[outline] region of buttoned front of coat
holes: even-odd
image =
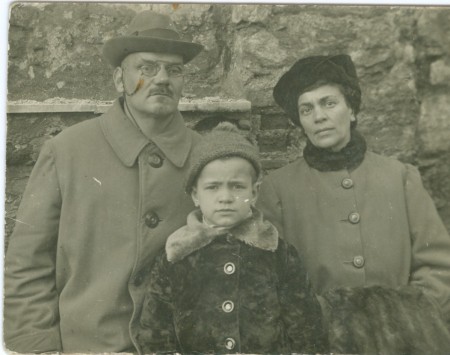
[[[137,339],[144,353],[164,352],[201,353],[261,353],[326,352],[326,340],[322,333],[320,307],[317,301],[309,292],[309,286],[304,268],[294,248],[278,238],[278,234],[271,224],[260,219],[260,214],[227,231],[219,231],[202,225],[200,212],[195,211],[188,216],[188,224],[169,237],[164,253],[158,256],[146,287],[146,293]]]
[[[17,218],[23,223],[18,223],[12,236],[6,258],[5,291],[5,341],[9,349],[21,352],[59,351],[70,352],[118,352],[133,349],[130,333],[132,314],[139,314],[142,294],[138,286],[143,282],[144,272],[159,249],[163,246],[168,235],[185,223],[186,216],[193,207],[190,197],[183,192],[184,175],[189,165],[189,154],[192,147],[199,139],[199,135],[185,127],[180,114],[173,119],[165,132],[149,139],[142,134],[124,114],[120,102],[116,101],[109,111],[98,118],[70,127],[54,138],[45,143],[31,176]]]
[[[360,166],[351,171],[343,170],[322,172],[310,167],[303,158],[268,175],[262,185],[259,206],[269,220],[277,226],[285,239],[296,247],[304,258],[314,291],[321,293],[334,288],[378,285],[390,287],[413,285],[421,288],[438,302],[449,318],[450,316],[450,238],[438,215],[430,197],[422,185],[419,173],[416,168],[376,154],[368,152]]]

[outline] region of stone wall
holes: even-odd
[[[277,168],[298,157],[304,142],[303,134],[288,122],[286,116],[275,104],[272,98],[272,89],[278,78],[299,58],[306,55],[348,53],[355,60],[363,92],[363,106],[358,118],[360,131],[366,136],[371,150],[419,166],[426,187],[432,196],[445,223],[450,228],[450,7],[396,7],[308,5],[145,4],[89,3],[24,3],[12,6],[10,19],[8,97],[9,101],[57,98],[88,100],[112,100],[116,95],[111,78],[111,69],[100,54],[105,39],[124,33],[126,26],[137,11],[151,8],[171,15],[183,36],[203,44],[206,50],[188,65],[184,95],[189,98],[212,96],[248,100],[252,103],[251,127],[259,142],[266,169]],[[6,215],[8,236],[13,226],[15,214],[25,184],[43,141],[67,126],[94,116],[76,113],[47,115],[38,113],[29,115],[8,114]]]

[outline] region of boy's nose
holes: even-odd
[[[229,203],[233,201],[234,199],[233,195],[230,190],[230,189],[225,188],[220,191],[219,200],[220,202],[225,203]]]

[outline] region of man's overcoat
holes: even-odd
[[[133,314],[138,314],[141,301],[140,285],[146,268],[171,233],[184,224],[188,213],[193,207],[190,197],[183,192],[184,176],[188,166],[191,147],[200,139],[198,134],[186,128],[180,114],[174,118],[163,133],[150,137],[152,141],[143,135],[124,114],[120,101],[116,101],[111,109],[100,117],[72,126],[45,143],[30,178],[18,213],[16,227],[11,239],[6,257],[5,292],[5,339],[7,348],[20,352],[62,351],[67,352],[117,352],[133,349],[129,326]]]

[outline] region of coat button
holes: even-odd
[[[360,217],[359,213],[355,212],[354,212],[350,214],[349,213],[348,219],[350,223],[355,224],[359,223],[360,219]]]
[[[226,338],[225,341],[225,345],[226,349],[231,350],[235,348],[236,343],[234,339],[232,338]]]
[[[150,212],[145,215],[145,219],[144,220],[147,227],[152,228],[152,229],[157,227],[160,221],[161,221],[158,216],[155,212]]]
[[[148,163],[154,168],[158,168],[162,166],[163,164],[163,158],[159,155],[155,153],[148,155]]]
[[[223,301],[222,307],[223,311],[227,313],[229,313],[233,311],[234,307],[234,303],[231,301],[225,301],[224,303]]]
[[[228,275],[230,275],[234,273],[236,268],[235,267],[234,263],[230,262],[229,262],[224,265],[224,272]]]
[[[353,262],[354,266],[358,268],[362,268],[364,266],[365,262],[364,257],[362,256],[355,256],[353,260]]]
[[[344,178],[341,183],[342,187],[346,189],[349,189],[353,187],[353,180],[349,178]]]

